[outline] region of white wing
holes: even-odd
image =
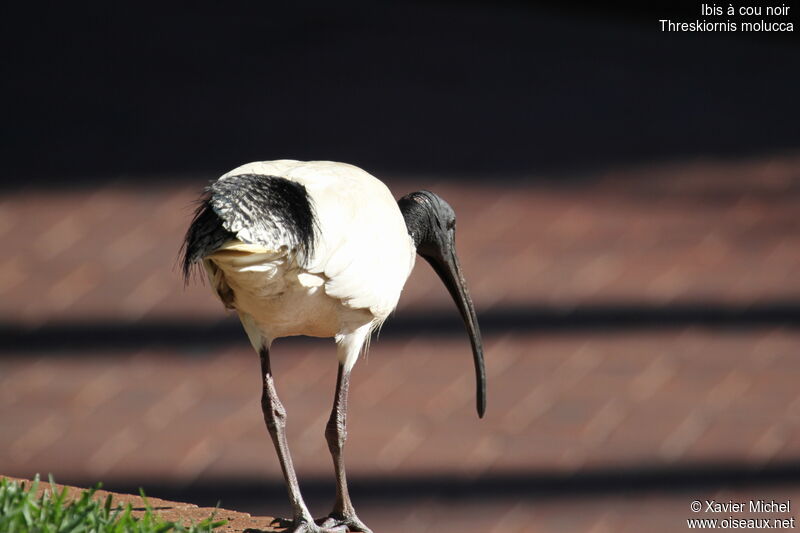
[[[368,309],[378,321],[384,320],[396,306],[401,292],[414,264],[415,250],[396,202],[391,193],[383,183],[366,172],[352,165],[330,162],[301,162],[288,160],[247,164],[231,171],[226,176],[248,173],[280,176],[304,185],[313,202],[319,232],[313,256],[306,264],[307,272],[325,275],[325,293],[349,307],[357,309]]]

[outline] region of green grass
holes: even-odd
[[[67,501],[67,489],[59,491],[50,477],[50,489],[45,489],[40,496],[35,496],[39,485],[39,476],[29,485],[0,478],[0,532],[5,533],[210,533],[225,524],[225,520],[215,522],[213,514],[197,524],[185,525],[164,520],[156,515],[142,492],[140,493],[145,503],[145,512],[137,518],[132,515],[133,507],[130,503],[125,506],[114,505],[110,493],[102,504],[94,496],[99,487],[83,491],[79,499]]]

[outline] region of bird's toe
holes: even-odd
[[[274,519],[271,525],[282,529],[281,533],[347,533],[348,529],[346,524],[332,522],[329,524],[324,523],[318,524],[312,521],[300,520]]]
[[[281,528],[290,528],[293,524],[293,520],[288,519],[284,518],[275,518],[271,521],[270,526]]]
[[[335,513],[333,513],[325,518],[317,521],[323,529],[323,531],[328,531],[329,528],[333,531],[339,531],[335,528],[345,528],[340,531],[346,531],[366,533],[372,533],[372,530],[368,527],[354,514],[349,516],[345,516]]]

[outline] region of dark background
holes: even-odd
[[[377,172],[432,172],[461,178],[499,174],[509,177],[691,156],[740,156],[795,147],[800,139],[798,97],[798,40],[788,33],[661,33],[658,19],[693,21],[700,17],[699,2],[680,3],[500,2],[319,2],[282,3],[254,2],[182,3],[44,3],[4,8],[3,33],[8,38],[5,127],[9,130],[2,148],[7,183],[72,183],[134,173],[152,176],[166,172],[210,171],[213,176],[243,161],[281,158],[345,160]]]

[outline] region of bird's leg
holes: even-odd
[[[270,365],[269,352],[268,347],[263,347],[260,351],[261,368],[263,379],[263,387],[261,403],[265,422],[270,434],[277,452],[289,494],[290,501],[293,509],[293,521],[290,531],[296,533],[317,533],[321,531],[314,521],[302,498],[289,450],[285,434],[286,412],[278,397],[275,387]]]
[[[346,417],[350,372],[345,370],[344,365],[339,364],[336,389],[333,407],[326,428],[325,435],[333,460],[336,478],[336,500],[332,512],[322,523],[323,527],[347,526],[349,530],[371,533],[370,529],[360,521],[355,512],[349,494],[343,457],[343,449],[346,438]]]

